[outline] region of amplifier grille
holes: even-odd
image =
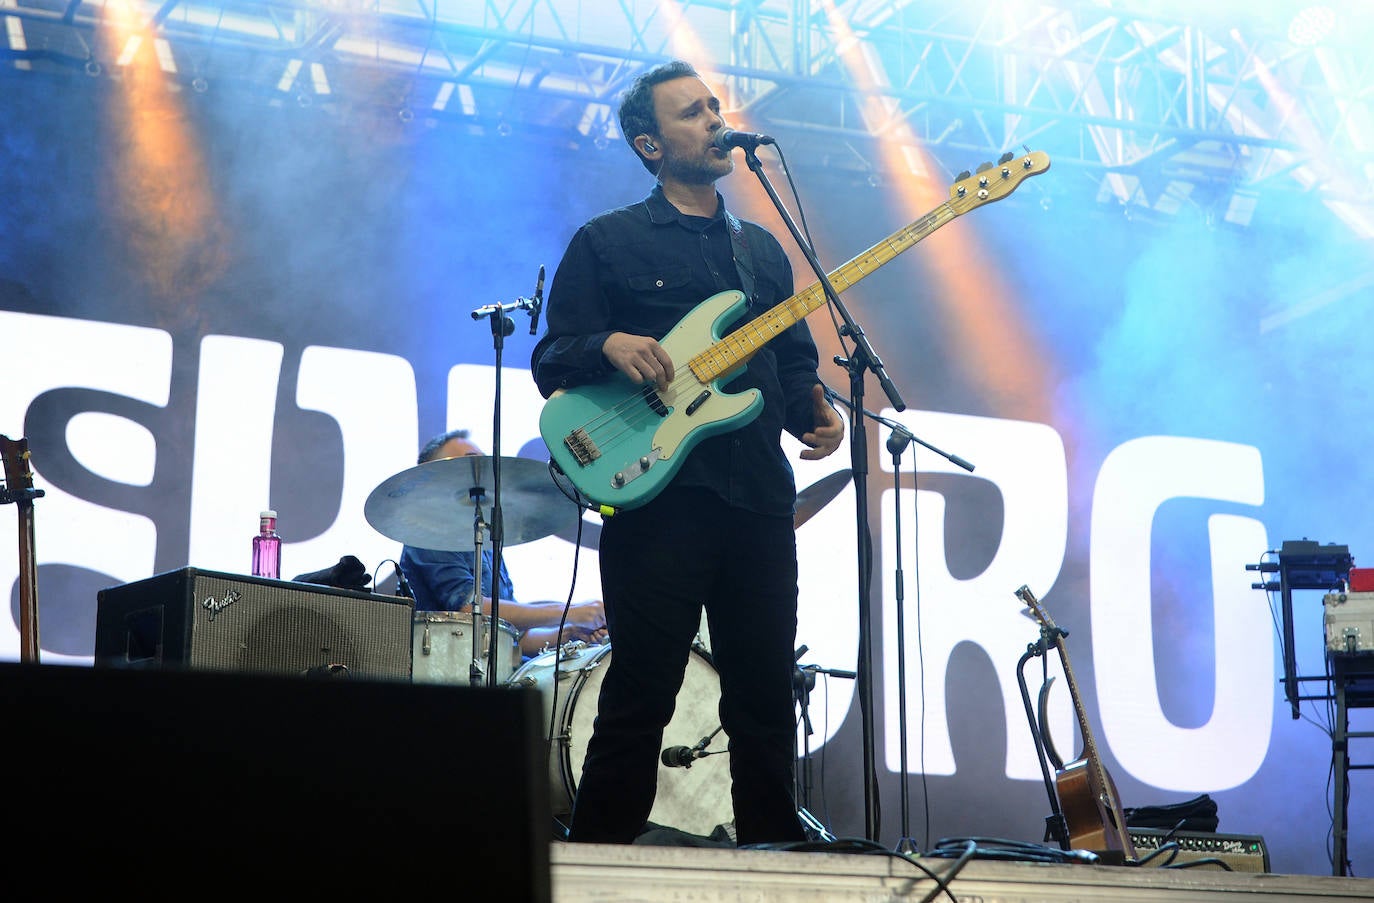
[[[185,568],[99,592],[95,662],[99,666],[146,668],[173,667],[298,675],[340,665],[356,676],[410,680],[413,605],[409,600],[307,584]]]

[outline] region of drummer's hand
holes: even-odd
[[[608,634],[603,604],[600,599],[576,604],[569,609],[565,633],[574,639],[581,639],[591,644],[602,644],[608,641]]]
[[[604,627],[606,622],[603,604],[601,600],[593,600],[579,603],[575,603],[569,608],[567,616],[567,624],[574,626],[581,627],[589,630]]]

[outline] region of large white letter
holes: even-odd
[[[207,336],[202,340],[197,395],[188,561],[199,568],[247,575],[251,570],[251,538],[261,510],[273,504],[270,496],[271,453],[282,352],[280,343],[227,336]]]
[[[303,409],[320,411],[332,416],[340,426],[344,451],[344,475],[336,520],[324,533],[304,542],[287,542],[283,550],[283,566],[293,574],[328,567],[348,553],[359,558],[375,576],[380,561],[399,557],[400,543],[377,532],[366,520],[363,509],[370,493],[388,478],[415,465],[417,451],[412,440],[418,432],[417,402],[414,371],[406,359],[386,354],[310,346],[302,355],[296,402]],[[326,507],[335,500],[322,499],[321,504]]]
[[[1154,436],[1122,443],[1103,463],[1094,492],[1091,526],[1091,628],[1103,734],[1123,767],[1138,779],[1159,788],[1184,792],[1218,791],[1237,786],[1252,777],[1265,757],[1271,727],[1275,681],[1271,623],[1252,588],[1244,566],[1269,547],[1263,524],[1247,517],[1214,515],[1209,520],[1215,660],[1215,697],[1211,719],[1199,728],[1181,728],[1169,722],[1158,701],[1151,612],[1151,530],[1156,511],[1169,499],[1188,497],[1257,505],[1263,503],[1263,473],[1259,450],[1249,446],[1207,440]]]
[[[0,311],[0,334],[6,337],[7,357],[3,387],[0,391],[0,431],[19,439],[27,410],[34,399],[53,388],[80,387],[118,394],[164,408],[169,399],[172,350],[171,337],[162,330]],[[130,582],[148,577],[154,568],[157,538],[155,525],[148,518],[92,504],[45,483],[42,477],[43,449],[30,446],[35,486],[46,493],[33,505],[38,564],[66,564],[109,575],[116,582]],[[147,461],[128,459],[128,454],[156,447],[146,442],[120,442],[132,430],[144,434],[143,426],[112,416],[81,419],[79,444],[86,449],[105,431],[101,476],[137,485],[153,469]],[[14,660],[19,658],[19,635],[12,619],[0,617],[0,658]],[[0,553],[0,590],[8,610],[11,588],[18,576],[16,558]],[[12,517],[0,521],[0,542],[7,550],[17,547],[16,524]],[[43,653],[43,661],[91,662],[93,656],[65,656]],[[40,613],[39,636],[41,642],[42,581],[38,593]],[[91,598],[91,620],[95,620],[96,600]]]
[[[902,416],[889,411],[887,416],[901,419],[919,436],[973,462],[976,476],[994,483],[1002,495],[1004,514],[998,551],[981,575],[965,580],[954,579],[947,566],[943,495],[923,489],[917,493],[919,526],[913,523],[912,493],[904,490],[896,500],[889,490],[882,499],[883,563],[895,561],[895,505],[902,505],[903,567],[917,560],[921,595],[921,624],[916,623],[914,598],[905,599],[905,647],[908,666],[917,661],[917,643],[923,644],[925,718],[920,718],[919,672],[907,667],[908,750],[920,749],[919,725],[923,720],[930,733],[924,740],[924,759],[928,774],[954,774],[955,764],[948,729],[944,687],[946,665],[955,646],[965,641],[985,650],[1001,684],[1007,738],[1025,737],[1025,743],[1008,743],[1006,768],[1009,778],[1030,779],[1042,776],[1016,680],[1017,662],[1038,634],[1013,592],[1024,583],[1041,592],[1055,582],[1062,564],[1067,540],[1067,467],[1062,439],[1047,425],[932,412],[909,412]],[[895,581],[885,572],[883,611],[886,762],[893,771],[900,770],[898,716]],[[919,473],[966,473],[942,457],[918,447],[915,455]],[[1052,735],[1065,737],[1073,718],[1061,694],[1053,697]],[[910,543],[919,531],[919,557],[912,557]]]

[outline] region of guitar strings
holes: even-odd
[[[694,391],[693,383],[703,386],[745,364],[769,341],[781,331],[774,326],[784,310],[793,316],[791,325],[801,319],[792,308],[800,306],[805,313],[810,311],[807,295],[814,295],[819,287],[818,283],[782,302],[769,311],[750,321],[692,357],[680,368],[664,394],[671,394],[671,403],[675,405],[685,386],[688,391]],[[623,400],[605,409],[579,427],[598,448],[611,448],[629,432],[636,432],[651,415],[657,416],[651,396],[659,390],[648,384],[633,392]],[[699,369],[707,372],[705,379],[698,375]],[[616,424],[620,428],[609,432]],[[682,378],[690,373],[691,379]]]

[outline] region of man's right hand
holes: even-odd
[[[659,389],[665,389],[674,377],[674,364],[666,351],[654,338],[615,331],[607,337],[602,347],[602,352],[609,362],[636,384],[648,381],[654,382]]]

